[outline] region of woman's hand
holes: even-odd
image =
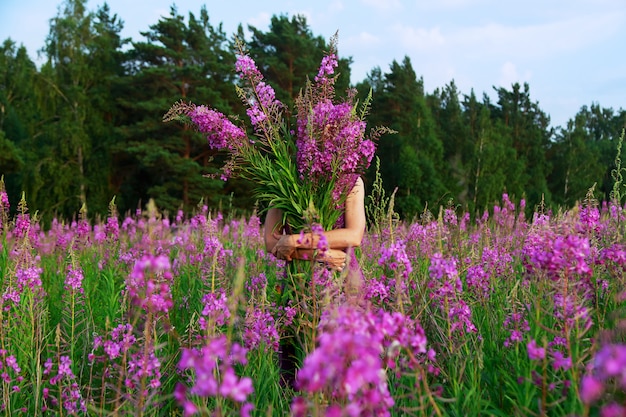
[[[272,249],[272,254],[279,259],[283,259],[287,261],[290,261],[295,258],[296,251],[297,249],[296,242],[294,242],[294,235],[283,235],[278,233],[274,233],[274,237],[278,240]]]
[[[346,264],[346,254],[344,251],[336,249],[328,249],[322,254],[318,255],[317,260],[324,262],[327,266],[334,270],[341,272],[345,268]]]
[[[297,235],[284,235],[276,233],[274,237],[278,240],[272,249],[272,253],[275,257],[289,261],[296,259],[311,259],[310,256],[313,256],[313,250],[309,249],[300,249],[300,254],[298,251]],[[329,249],[317,255],[316,260],[323,262],[332,269],[338,271],[342,271],[346,264],[346,254],[343,250],[335,249]]]

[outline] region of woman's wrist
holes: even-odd
[[[315,249],[315,242],[312,233],[305,233],[297,235],[291,235],[292,240],[291,241],[295,248],[304,249]]]

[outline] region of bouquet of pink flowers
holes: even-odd
[[[330,42],[330,51],[324,57],[314,81],[309,81],[296,100],[296,130],[289,129],[284,116],[285,106],[276,99],[274,89],[265,82],[263,76],[241,42],[237,43],[238,52],[236,66],[242,85],[236,86],[238,94],[246,106],[254,136],[249,137],[245,129],[223,114],[207,106],[181,102],[175,103],[164,117],[164,121],[175,120],[188,120],[207,136],[210,148],[227,151],[228,159],[221,171],[221,177],[225,180],[232,176],[238,176],[256,183],[254,191],[258,201],[279,209],[284,213],[284,222],[295,231],[305,230],[316,222],[329,231],[342,215],[342,207],[357,178],[365,172],[374,156],[377,138],[387,130],[383,128],[372,129],[367,140],[365,136],[366,124],[364,119],[368,111],[371,93],[359,107],[355,90],[349,91],[346,100],[336,101],[334,87],[337,75],[336,35]]]

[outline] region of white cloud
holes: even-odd
[[[264,30],[269,27],[271,20],[272,14],[267,12],[261,12],[255,16],[248,19],[245,26],[248,24],[262,30]]]
[[[402,4],[400,0],[362,0],[363,3],[376,9],[381,10],[395,10],[402,9]]]
[[[378,46],[382,44],[381,38],[369,32],[363,31],[355,35],[348,37],[344,42],[342,39],[341,44],[352,49],[362,49],[366,50],[374,46]]]
[[[393,41],[399,43],[409,50],[427,50],[441,47],[447,42],[439,27],[436,27],[429,29],[418,27],[413,27],[400,24],[393,26],[392,31],[397,38]]]
[[[461,9],[466,8],[471,6],[474,7],[486,2],[486,0],[443,0],[431,1],[415,0],[415,3],[418,8],[425,11],[444,10],[449,11],[455,9]]]
[[[529,82],[531,75],[531,71],[525,71],[523,75],[519,74],[516,66],[512,62],[508,61],[501,66],[499,79],[498,81],[500,86],[506,88],[510,88],[512,84],[517,83],[523,84],[525,82]]]
[[[342,11],[346,8],[341,0],[334,0],[332,1],[331,1],[328,8],[331,13],[337,13]]]
[[[622,18],[613,14],[596,14],[584,17],[580,17],[541,24],[522,26],[508,26],[497,23],[492,23],[480,26],[461,28],[446,36],[451,47],[458,47],[469,48],[481,55],[513,55],[533,59],[542,58],[547,56],[581,49],[591,44],[596,43],[609,36],[619,29]]]

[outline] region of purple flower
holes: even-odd
[[[225,324],[230,317],[230,311],[228,307],[228,300],[225,293],[222,291],[218,293],[209,293],[204,295],[202,299],[204,306],[201,314],[202,316],[199,321],[201,329],[206,330],[208,325],[215,326],[221,326]]]
[[[333,54],[330,54],[323,57],[317,76],[315,77],[315,81],[323,84],[328,83],[332,83],[334,79],[327,77],[334,74],[334,69],[338,67],[337,55]]]
[[[158,313],[167,313],[173,304],[170,286],[172,275],[170,271],[171,267],[168,258],[163,255],[158,256],[144,255],[140,260],[136,262],[131,273],[128,277],[127,282],[127,286],[129,294],[134,304],[147,311]]]
[[[180,370],[192,370],[195,374],[192,385],[188,390],[191,394],[203,397],[214,397],[221,396],[242,404],[247,398],[253,391],[252,380],[247,377],[237,377],[233,366],[239,363],[245,363],[246,350],[237,344],[230,344],[223,334],[209,341],[207,345],[200,349],[183,349],[178,366]],[[178,402],[190,411],[194,409],[187,398],[187,390],[183,385],[176,388],[175,396]]]
[[[463,287],[457,269],[457,261],[455,258],[445,259],[441,253],[435,253],[431,258],[431,263],[429,267],[429,272],[432,279],[428,282],[428,286],[431,290],[430,297],[438,303],[440,308],[446,316],[453,331],[478,332],[471,320],[471,311],[469,307],[462,298]]]
[[[523,340],[523,332],[529,332],[530,328],[528,321],[526,320],[523,312],[513,312],[505,319],[503,324],[505,328],[510,329],[510,336],[505,340],[504,345],[505,347],[509,347],[514,344],[519,343]]]
[[[222,382],[219,391],[220,395],[232,399],[237,402],[244,402],[253,391],[252,380],[247,377],[241,378],[237,377],[233,369],[234,368],[227,367],[222,376]]]
[[[236,71],[240,74],[240,77],[261,78],[263,77],[257,67],[255,61],[248,55],[242,54],[237,56],[235,67]]]
[[[614,402],[603,406],[600,411],[600,417],[624,417],[626,414],[626,407],[625,407]]]
[[[527,344],[528,355],[529,359],[534,360],[541,360],[545,358],[545,348],[537,346],[536,342],[534,339],[530,339],[532,340]]]
[[[197,106],[187,114],[201,132],[207,134],[208,145],[212,149],[227,149],[233,152],[237,152],[243,146],[246,136],[245,131],[239,127],[235,126],[226,116],[219,112],[211,109],[205,106]]]
[[[318,392],[325,392],[333,402],[328,407],[332,412],[361,415],[386,415],[394,402],[388,390],[385,372],[385,364],[394,364],[402,349],[407,349],[415,355],[426,354],[426,338],[422,328],[415,322],[399,313],[375,312],[362,311],[350,306],[340,306],[324,312],[321,322],[317,348],[305,358],[303,366],[297,374],[297,384],[300,389],[311,393]],[[308,405],[300,398],[296,398],[292,404],[293,415],[303,415]],[[341,404],[349,404],[342,411]]]
[[[552,365],[554,370],[562,369],[566,371],[571,368],[572,364],[571,358],[567,358],[563,356],[562,352],[556,350],[551,351],[552,361]]]
[[[279,336],[274,317],[268,312],[253,308],[247,312],[245,321],[243,339],[247,349],[253,349],[263,344],[267,350],[268,347],[278,352],[279,344]]]
[[[74,377],[74,375],[70,367],[71,363],[71,359],[67,356],[61,356],[60,358],[60,362],[58,366],[58,374],[60,377],[65,376],[72,378]]]
[[[83,293],[82,282],[84,278],[82,270],[79,268],[75,269],[70,265],[67,272],[65,282],[65,289],[69,289]]]
[[[406,252],[406,243],[402,240],[393,241],[387,248],[381,248],[380,257],[378,261],[378,265],[383,265],[392,270],[401,272],[401,276],[405,279],[407,279],[413,270],[412,267],[411,262]]]
[[[586,375],[581,379],[580,388],[580,395],[581,401],[585,404],[591,404],[600,398],[604,391],[604,384],[600,381],[594,377],[590,375]]]

